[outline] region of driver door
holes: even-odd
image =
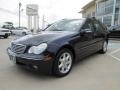
[[[81,58],[86,56],[92,53],[93,53],[94,49],[93,45],[94,39],[94,33],[93,24],[91,20],[87,20],[83,26],[80,31],[80,36],[78,40],[77,46],[78,56]]]

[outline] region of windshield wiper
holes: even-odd
[[[55,30],[50,30],[53,31],[64,31],[60,29],[53,29]]]

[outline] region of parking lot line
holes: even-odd
[[[118,52],[119,50],[120,52],[120,47],[119,49],[112,51],[114,52],[112,52],[108,54],[113,54]]]
[[[112,52],[108,54],[110,56],[118,61],[120,61],[120,58],[117,57],[112,54],[114,54],[120,51],[120,47],[119,49],[115,50]]]
[[[107,54],[118,61],[120,61],[120,58],[114,56],[110,54]]]

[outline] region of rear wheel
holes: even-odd
[[[55,60],[53,68],[53,72],[55,76],[62,77],[66,75],[71,71],[73,63],[73,56],[72,52],[68,49],[64,48],[65,49],[60,50],[56,57],[56,60]]]
[[[103,43],[102,50],[101,48],[100,53],[106,53],[107,51],[108,42],[105,40]]]

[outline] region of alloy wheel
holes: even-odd
[[[105,41],[103,45],[103,51],[106,52],[107,50],[107,42]]]
[[[64,54],[61,54],[60,58],[59,56],[58,67],[59,71],[64,74],[68,73],[71,68],[72,64],[72,57],[70,53],[66,52],[62,53]]]

